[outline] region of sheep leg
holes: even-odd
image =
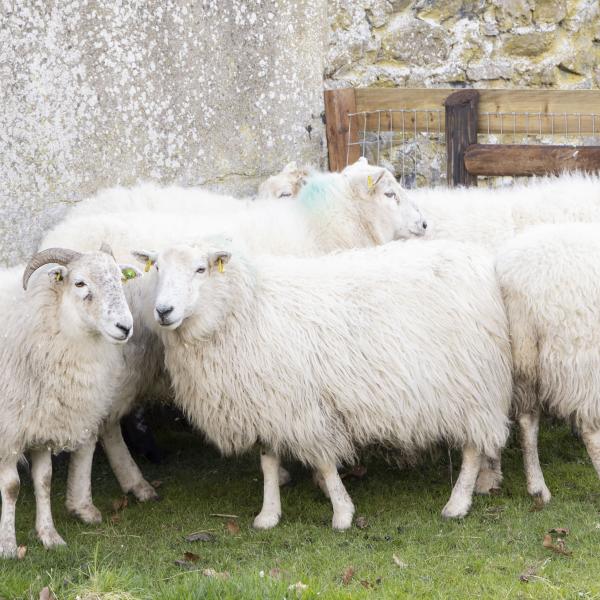
[[[335,463],[329,463],[319,467],[319,471],[323,479],[333,507],[333,511],[332,528],[338,530],[344,530],[351,527],[355,508],[349,495],[346,490],[340,477]]]
[[[600,430],[583,430],[582,435],[587,451],[599,477],[600,475]]]
[[[101,436],[101,442],[111,467],[124,493],[133,493],[137,500],[141,502],[152,500],[158,500],[159,496],[154,488],[150,483],[146,481],[137,465],[131,455],[123,439],[120,424],[117,420],[106,425]]]
[[[67,486],[66,506],[68,511],[85,523],[92,524],[99,524],[102,520],[101,512],[94,506],[91,489],[92,469],[93,460],[96,444],[95,438],[87,444],[79,448],[71,454],[69,464]]]
[[[258,529],[269,529],[275,527],[279,522],[281,515],[281,506],[279,484],[279,476],[280,462],[278,457],[270,451],[261,450],[261,467],[263,475],[264,488],[263,503],[261,511],[254,520],[253,526]]]
[[[284,486],[288,484],[292,481],[292,479],[291,475],[288,470],[281,466],[280,466],[278,470],[279,484],[280,486]]]
[[[548,503],[551,498],[551,493],[546,485],[539,460],[538,449],[538,442],[539,422],[540,416],[539,411],[533,411],[519,415],[518,420],[520,428],[521,440],[524,464],[528,493],[532,496],[540,498],[544,504]]]
[[[463,449],[463,457],[460,474],[455,484],[448,502],[442,510],[442,516],[445,518],[461,518],[467,515],[471,506],[473,493],[477,477],[481,467],[482,461],[482,455],[478,450],[471,446],[465,446]]]
[[[16,558],[17,550],[15,522],[16,503],[18,498],[20,486],[20,481],[17,469],[17,458],[5,460],[0,462],[0,490],[2,501],[2,507],[0,519],[0,558]]]
[[[503,478],[501,467],[501,459],[500,452],[498,452],[492,457],[484,457],[480,471],[476,481],[475,492],[478,494],[490,494],[491,491],[495,489],[499,489]]]
[[[51,487],[52,469],[51,454],[49,450],[45,449],[38,449],[31,451],[32,469],[32,474],[36,503],[36,531],[39,538],[45,548],[52,548],[66,544],[55,528],[52,516],[50,495]]]

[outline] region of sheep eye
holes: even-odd
[[[84,281],[76,281],[74,285],[75,285],[75,287],[81,288],[85,286],[85,285]]]
[[[394,198],[396,197],[396,193],[394,192],[386,192],[384,195],[389,198]]]
[[[282,192],[281,194],[280,192],[279,198],[290,197],[293,195],[289,192]]]
[[[200,273],[200,274],[205,272],[206,270],[206,268],[204,267],[199,267],[196,271],[196,273]]]
[[[157,271],[159,271],[159,268],[157,263],[154,264],[156,265],[154,265]]]

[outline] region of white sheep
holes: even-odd
[[[131,187],[119,186],[103,189],[93,196],[83,199],[71,207],[66,215],[67,219],[97,215],[128,212],[135,213],[169,212],[181,215],[198,213],[207,216],[212,215],[231,214],[246,207],[253,202],[254,198],[239,198],[216,192],[197,186],[163,185],[150,182],[143,182]],[[274,199],[297,196],[312,169],[306,168],[298,168],[295,162],[291,162],[279,173],[273,175],[260,184],[256,200]]]
[[[0,521],[0,557],[15,557],[17,550],[15,528],[15,506],[20,486],[16,464],[25,451],[30,451],[36,503],[36,532],[46,548],[64,544],[53,523],[50,504],[51,450],[73,449],[94,439],[99,425],[106,416],[115,396],[115,384],[123,367],[122,346],[132,335],[133,320],[122,290],[122,273],[111,255],[102,251],[81,254],[70,250],[53,248],[34,255],[25,269],[21,282],[26,291],[20,290],[22,269],[14,268],[0,272],[0,305],[5,316],[3,334],[0,338],[0,387],[2,394],[0,405],[0,490],[2,497],[2,513]],[[54,264],[47,274],[32,274],[46,264]]]
[[[546,410],[557,416],[575,423],[581,434],[596,470],[600,474],[600,304],[600,224],[566,224],[538,226],[510,241],[499,250],[496,260],[496,269],[508,315],[511,336],[515,385],[514,408],[520,426],[528,493],[547,503],[551,497],[540,467],[537,444],[540,412]]]
[[[319,255],[333,250],[373,245],[424,233],[426,224],[410,201],[400,198],[401,188],[388,170],[371,166],[369,171],[355,175],[315,175],[307,180],[298,203],[291,200],[263,201],[227,216],[177,215],[170,213],[121,214],[101,215],[68,219],[60,224],[44,238],[42,247],[68,242],[72,246],[83,249],[95,246],[99,241],[108,240],[118,256],[125,258],[136,243],[160,249],[181,242],[193,243],[206,234],[224,233],[242,241],[251,253]],[[100,435],[105,452],[124,492],[131,492],[142,502],[156,497],[156,492],[144,478],[129,452],[122,438],[119,419],[130,411],[139,398],[152,391],[153,386],[164,383],[161,370],[162,349],[148,324],[153,320],[143,317],[141,305],[146,283],[143,279],[127,284],[126,294],[136,322],[136,334],[125,350],[129,376]],[[67,504],[70,511],[86,522],[95,523],[101,519],[100,513],[93,505],[90,494],[93,448],[91,444],[73,454],[70,465]]]
[[[172,379],[177,404],[224,454],[241,453],[259,443],[266,449],[261,458],[265,489],[263,509],[253,524],[260,529],[276,526],[281,514],[277,473],[280,456],[291,456],[321,472],[334,508],[333,528],[346,530],[351,524],[354,507],[337,473],[336,464],[354,459],[357,448],[378,443],[412,453],[442,442],[464,449],[461,473],[443,513],[445,517],[463,517],[468,511],[482,455],[495,456],[506,441],[511,391],[511,363],[507,323],[491,260],[477,247],[442,241],[427,244],[408,242],[314,258],[270,257],[249,258],[227,250],[218,242],[170,248],[158,256],[153,276],[156,281],[155,299],[148,308],[162,327],[166,366]],[[152,253],[140,252],[138,258],[153,261]]]

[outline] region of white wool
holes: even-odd
[[[410,452],[444,441],[459,447],[470,445],[491,456],[505,444],[511,389],[511,368],[506,319],[490,260],[477,248],[443,241],[424,245],[410,242],[310,259],[263,257],[250,261],[235,251],[223,274],[213,267],[201,282],[193,280],[195,264],[207,263],[208,247],[177,247],[160,254],[156,303],[172,303],[185,319],[175,331],[161,331],[177,402],[195,424],[225,453],[242,452],[259,442],[280,455],[290,455],[312,466],[352,460],[357,448],[374,443],[394,446]]]
[[[546,223],[589,222],[600,222],[600,176],[577,173],[572,173],[554,177],[533,178],[527,182],[499,188],[424,188],[404,191],[417,205],[428,223],[426,239],[451,239],[478,243],[496,251],[503,243],[531,226]]]

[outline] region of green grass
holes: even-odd
[[[370,460],[366,478],[346,481],[359,515],[366,516],[368,527],[337,534],[330,529],[331,508],[303,470],[294,469],[296,484],[281,491],[284,516],[281,525],[273,531],[257,532],[250,525],[260,507],[262,487],[256,454],[238,460],[221,458],[194,435],[185,432],[163,431],[159,441],[171,451],[165,461],[158,466],[139,461],[149,480],[161,480],[162,502],[143,505],[130,502],[117,523],[110,522],[113,501],[121,494],[99,450],[94,473],[95,500],[106,518],[101,526],[85,526],[70,518],[64,509],[65,463],[56,464],[53,490],[55,522],[69,547],[45,552],[34,535],[34,498],[29,480],[25,475],[17,511],[18,542],[29,548],[23,561],[0,561],[0,599],[37,598],[42,587],[49,586],[57,598],[90,600],[139,599],[177,600],[203,598],[297,598],[298,593],[287,586],[300,581],[309,586],[301,598],[600,598],[600,484],[583,448],[566,427],[544,423],[540,455],[554,501],[541,511],[532,511],[532,502],[526,494],[520,452],[513,441],[504,455],[505,482],[501,496],[476,497],[471,514],[461,522],[444,522],[439,514],[450,493],[448,457],[400,471],[379,460]],[[571,529],[566,541],[572,556],[558,555],[542,547],[544,533],[555,526]],[[240,533],[228,533],[224,520],[210,516],[210,512],[239,514]],[[215,543],[184,541],[185,534],[208,529],[217,537]],[[188,550],[201,558],[190,570],[174,564]],[[206,567],[231,573],[228,579],[208,578],[201,573]],[[341,576],[351,566],[356,573],[345,586]],[[518,577],[529,569],[536,571],[527,584]],[[393,564],[394,553],[408,565],[403,569]],[[282,572],[279,580],[268,575],[274,567]],[[453,457],[455,478],[460,461],[457,453]]]

